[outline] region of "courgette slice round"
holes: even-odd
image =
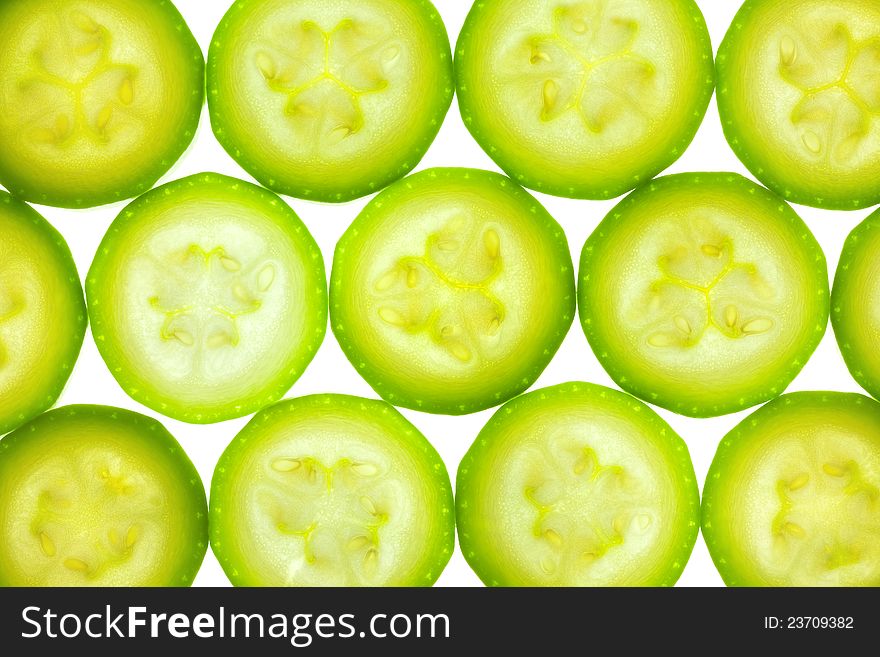
[[[699,523],[699,496],[694,470],[685,443],[656,413],[629,395],[592,384],[570,383],[529,392],[503,406],[482,430],[460,464],[456,481],[457,521],[462,553],[479,577],[490,586],[672,586],[680,576],[695,544]]]
[[[233,178],[207,173],[189,177],[158,187],[127,206],[108,229],[85,281],[89,310],[97,346],[114,377],[132,398],[169,417],[192,423],[210,423],[247,415],[282,397],[305,370],[324,338],[327,320],[326,276],[319,248],[294,211],[272,192]]]
[[[880,203],[880,87],[877,83],[877,71],[880,66],[880,5],[873,0],[749,0],[744,3],[720,47],[717,60],[718,103],[726,137],[735,153],[758,179],[791,202],[823,208],[853,210]]]
[[[90,207],[130,198],[149,189],[178,159],[194,137],[204,99],[204,58],[199,46],[175,6],[168,0],[12,0],[0,3],[0,139],[0,183],[22,199],[48,205],[77,208]]]
[[[199,475],[179,444],[160,424],[150,418],[117,408],[97,406],[68,406],[45,413],[0,441],[0,586],[190,586],[206,553],[208,538],[206,495]]]
[[[451,104],[454,88],[451,49],[445,27],[435,7],[426,0],[236,0],[214,34],[208,57],[208,100],[214,134],[230,155],[263,185],[283,194],[319,201],[344,202],[375,192],[414,169],[433,141]]]
[[[374,389],[390,403],[432,413],[465,414],[498,405],[529,387],[545,368],[560,345],[573,320],[576,302],[571,257],[564,231],[534,198],[503,175],[470,169],[429,169],[400,181],[373,199],[337,244],[331,281],[331,326],[346,356]]]
[[[454,543],[454,510],[451,484],[444,463],[425,437],[388,403],[341,395],[316,395],[280,402],[262,411],[239,433],[220,458],[212,481],[210,507],[212,548],[232,583],[238,586],[430,586],[436,581],[452,554]]]
[[[542,192],[572,198],[604,199],[617,197],[658,174],[682,155],[700,127],[714,88],[714,70],[709,33],[701,12],[693,0],[666,0],[662,2],[631,2],[624,0],[594,0],[583,2],[551,3],[544,0],[478,0],[471,9],[456,46],[456,71],[459,106],[466,126],[488,155],[518,183]]]
[[[880,334],[880,244],[880,210],[871,215],[851,232],[846,241],[836,274],[832,296],[832,324],[839,347],[849,370],[858,383],[874,397],[880,399],[880,355],[877,348],[877,339]]]
[[[83,342],[87,321],[86,307],[78,273],[70,251],[62,236],[40,215],[26,204],[0,190],[0,436],[51,407],[57,400],[71,373]]]
[[[829,311],[829,285],[825,255],[806,225],[782,199],[740,176],[727,173],[678,174],[661,178],[632,193],[610,212],[586,243],[581,258],[579,298],[581,322],[589,341],[601,364],[621,387],[644,400],[685,415],[704,418],[735,412],[780,395],[808,360],[826,331]]]
[[[704,489],[702,529],[712,558],[728,586],[880,586],[880,404],[862,395],[830,392],[801,392],[783,395],[746,418],[723,439],[709,471]]]

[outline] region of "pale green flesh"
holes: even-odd
[[[62,237],[34,210],[0,191],[0,326],[0,435],[22,424],[55,403],[72,370],[82,344],[87,321],[78,273],[68,248]]]
[[[369,206],[339,243],[331,285],[332,324],[348,357],[380,394],[395,403],[436,412],[466,413],[500,403],[533,380],[555,352],[573,315],[572,269],[561,229],[533,199],[505,178],[479,171],[439,169],[418,174],[396,185]]]
[[[875,402],[861,396],[836,393],[798,393],[784,396],[740,425],[724,439],[710,471],[705,490],[703,525],[709,547],[721,574],[729,585],[800,586],[851,586],[880,584],[880,410]]]
[[[670,585],[678,578],[696,535],[698,500],[693,472],[683,443],[657,418],[640,417],[651,413],[646,407],[622,394],[586,384],[569,384],[525,395],[501,411],[482,432],[460,466],[458,481],[458,519],[462,548],[472,567],[487,584],[510,586],[581,586]]]
[[[0,13],[0,67],[4,72],[0,85],[4,106],[16,109],[0,114],[0,181],[13,193],[28,200],[66,207],[87,207],[131,197],[149,188],[177,159],[194,136],[203,100],[204,65],[201,50],[172,4],[129,0],[63,2],[59,0],[31,0],[3,3]]]
[[[539,0],[493,0],[474,4],[457,46],[457,82],[462,113],[467,127],[493,159],[521,184],[550,193],[581,198],[609,198],[621,194],[662,170],[681,155],[693,136],[709,102],[714,79],[708,31],[696,6],[692,2],[631,3],[608,0],[550,3]]]
[[[647,400],[688,415],[716,415],[750,406],[782,390],[812,352],[824,332],[828,310],[827,274],[820,248],[807,228],[786,204],[738,176],[719,174],[686,174],[664,178],[638,192],[611,212],[587,243],[583,252],[580,295],[582,321],[593,348],[620,385]]]
[[[7,586],[178,586],[191,584],[207,546],[206,501],[197,473],[175,441],[155,422],[141,416],[135,423],[128,420],[135,415],[116,409],[93,407],[67,407],[43,416],[0,442],[0,487],[5,491],[0,506],[0,581]]]
[[[790,200],[820,207],[855,209],[875,204],[880,198],[880,190],[875,173],[880,163],[880,87],[876,73],[880,60],[880,10],[875,3],[862,0],[801,0],[785,3],[765,3],[752,1],[745,3],[719,52],[719,107],[727,136],[737,154],[759,179]]]
[[[880,398],[880,356],[876,347],[880,331],[880,221],[876,211],[854,230],[847,239],[836,275],[832,300],[832,320],[839,347],[850,371],[858,382],[875,398]]]
[[[206,422],[244,415],[282,395],[307,365],[322,338],[326,319],[323,269],[317,248],[303,225],[281,200],[244,182],[208,174],[173,183],[173,201],[165,203],[162,189],[147,196],[156,204],[139,204],[134,211],[124,211],[106,237],[89,277],[88,287],[97,343],[106,361],[129,394],[167,415],[194,422]]]
[[[301,197],[327,201],[343,201],[375,191],[412,169],[430,145],[450,104],[453,92],[451,55],[445,29],[433,6],[427,1],[369,0],[362,2],[299,0],[274,0],[263,3],[239,0],[225,17],[212,41],[208,80],[212,124],[219,140],[240,164],[270,188]]]
[[[430,585],[439,575],[452,549],[451,489],[442,463],[424,438],[385,404],[331,395],[282,403],[261,413],[221,458],[212,487],[212,547],[235,585],[336,586]]]

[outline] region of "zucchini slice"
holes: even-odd
[[[68,406],[45,413],[0,440],[0,586],[189,586],[199,569],[208,545],[207,506],[204,488],[196,470],[177,441],[155,420],[126,410],[101,406]]]
[[[531,195],[502,175],[471,169],[429,169],[400,181],[377,196],[347,230],[337,245],[331,281],[331,326],[346,356],[374,389],[392,404],[434,413],[465,414],[498,405],[529,387],[546,367],[569,329],[575,313],[574,275],[569,248],[562,228]]]
[[[263,185],[283,194],[319,201],[344,202],[375,192],[414,169],[433,141],[451,104],[454,88],[451,48],[446,30],[438,12],[428,0],[236,0],[214,34],[208,57],[208,101],[214,134],[230,155]]]
[[[543,0],[477,0],[468,15],[456,47],[456,71],[459,106],[466,126],[488,155],[518,183],[538,191],[571,198],[605,199],[619,196],[660,173],[684,153],[702,122],[714,88],[714,70],[709,32],[701,12],[693,0],[665,0],[661,2],[606,0],[554,3]]]
[[[581,321],[588,340],[601,363],[619,386],[646,401],[692,417],[710,417],[735,412],[779,396],[800,371],[818,345],[826,329],[829,312],[828,270],[822,249],[800,217],[778,196],[731,172],[667,175],[634,192],[610,212],[586,243],[581,258],[579,300]]]
[[[234,439],[219,460],[212,482],[210,507],[212,548],[232,583],[238,586],[430,586],[436,581],[452,554],[454,543],[454,510],[451,484],[444,463],[425,437],[392,407],[384,402],[341,395],[316,395],[280,402],[258,413]]]
[[[717,59],[718,105],[726,136],[736,155],[760,181],[791,202],[829,209],[854,210],[880,203],[880,85],[876,82],[880,61],[880,5],[874,0],[747,0],[740,9],[719,50]]]
[[[114,377],[132,398],[164,415],[190,423],[210,423],[245,416],[282,397],[305,370],[324,338],[327,320],[326,275],[319,247],[292,209],[273,193],[246,182],[206,172],[158,187],[127,206],[112,224],[100,246],[85,283],[96,345]]]
[[[530,392],[504,405],[485,426],[459,465],[456,490],[458,534],[463,554],[478,576],[489,586],[671,586],[679,579],[695,543],[699,525],[699,495],[694,470],[685,443],[661,418],[641,402],[621,392],[586,383],[569,383]]]
[[[168,0],[11,0],[0,3],[0,153],[0,183],[22,199],[46,205],[75,208],[90,207],[127,199],[148,190],[176,162],[194,137],[204,99],[204,57],[195,39],[172,2]]]
[[[87,323],[86,307],[78,273],[70,251],[62,236],[40,215],[28,205],[0,190],[0,436],[49,408],[56,402],[70,375],[82,345]]]
[[[702,528],[711,556],[728,586],[880,586],[880,404],[862,395],[831,392],[801,392],[783,395],[746,418],[723,439],[709,471],[704,489]]]

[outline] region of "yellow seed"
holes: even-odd
[[[65,138],[69,134],[70,128],[70,122],[67,116],[62,114],[56,118],[54,131],[57,137],[61,139]]]
[[[622,516],[617,516],[612,523],[612,528],[616,534],[620,535],[626,527],[626,519]]]
[[[579,459],[575,464],[574,468],[574,472],[576,475],[580,475],[587,471],[591,464],[591,460],[590,457],[585,455]]]
[[[40,540],[41,548],[46,556],[51,557],[55,556],[56,552],[56,548],[53,542],[50,538],[45,532],[41,532],[39,536]]]
[[[102,131],[106,128],[112,116],[113,109],[112,105],[107,105],[100,111],[97,117],[96,121],[96,125],[98,130]]]
[[[449,347],[453,356],[460,361],[465,362],[469,362],[472,358],[472,353],[465,345],[459,342],[454,342]]]
[[[544,85],[543,90],[543,94],[544,112],[545,116],[550,114],[555,107],[558,99],[559,87],[555,81],[551,80],[547,80]]]
[[[224,332],[218,332],[210,335],[206,342],[206,346],[211,349],[217,349],[232,343],[228,334]]]
[[[789,489],[793,491],[798,490],[806,486],[809,481],[809,474],[804,473],[794,478],[789,484]]]
[[[536,47],[533,47],[530,58],[530,63],[534,65],[542,61],[548,62],[552,61],[551,60],[550,56],[545,52]]]
[[[68,558],[63,561],[63,565],[70,570],[83,573],[87,573],[89,571],[89,567],[87,563],[79,559],[73,558]]]
[[[108,539],[111,545],[118,548],[121,544],[119,533],[115,529],[111,529],[108,533]]]
[[[139,538],[140,534],[139,529],[135,526],[131,526],[128,530],[126,534],[125,541],[125,548],[131,548]]]
[[[722,255],[722,250],[718,247],[714,245],[707,244],[702,246],[701,250],[703,254],[712,257],[718,257]]]
[[[484,235],[483,241],[486,252],[489,258],[496,259],[500,256],[500,237],[496,231],[489,229]]]
[[[561,547],[563,544],[563,540],[559,533],[552,529],[546,529],[543,534],[547,541],[551,543],[555,547]]]
[[[378,467],[373,464],[365,463],[356,463],[351,468],[354,473],[360,476],[367,477],[371,477],[376,475],[379,471]]]
[[[556,565],[553,560],[549,557],[543,557],[540,562],[541,568],[546,574],[553,574],[556,569]]]
[[[784,525],[784,530],[790,534],[797,537],[804,537],[806,534],[805,530],[799,525],[795,523],[789,522]]]
[[[279,472],[292,472],[298,469],[303,465],[300,459],[280,458],[273,461],[271,465],[272,469]]]
[[[786,35],[781,38],[780,45],[780,58],[782,63],[787,66],[791,66],[795,62],[797,55],[797,45],[791,37]]]
[[[840,477],[844,476],[846,472],[845,469],[830,463],[825,463],[822,468],[823,472],[828,475],[834,477]]]
[[[674,320],[676,327],[682,332],[689,335],[692,331],[692,327],[686,318],[682,316],[677,316]]]
[[[265,79],[270,80],[274,79],[277,74],[277,68],[272,58],[267,54],[263,52],[256,53],[255,61],[258,68]]]
[[[773,326],[772,320],[765,318],[758,318],[760,319],[751,320],[742,327],[742,333],[749,335],[764,333],[770,330]]]
[[[98,24],[91,18],[85,14],[79,11],[74,11],[71,15],[74,25],[84,32],[96,32],[99,28]]]
[[[373,574],[377,568],[378,562],[378,551],[374,548],[370,548],[363,557],[363,567],[367,574]]]
[[[451,252],[456,250],[460,247],[458,241],[446,239],[438,242],[437,247],[442,251],[447,252]]]
[[[446,338],[452,337],[457,331],[456,327],[452,325],[444,325],[440,330],[441,337]]]
[[[814,132],[808,129],[803,135],[802,139],[804,144],[808,150],[815,154],[819,154],[822,149],[822,144],[819,136]]]
[[[730,304],[725,310],[725,322],[727,326],[731,328],[735,326],[738,320],[738,311],[736,307]]]
[[[126,105],[130,105],[134,101],[133,84],[131,78],[125,78],[121,84],[118,91],[118,96],[121,102]]]
[[[409,267],[407,273],[407,286],[410,288],[415,288],[418,284],[419,278],[419,274],[418,270],[414,267]]]
[[[81,44],[74,49],[74,52],[79,55],[84,56],[88,55],[96,51],[101,45],[101,41],[98,39],[91,39]]]
[[[494,317],[490,322],[487,331],[488,335],[493,336],[497,334],[500,329],[501,323],[501,319],[498,317]]]
[[[572,25],[572,29],[575,33],[580,34],[584,34],[587,30],[587,24],[582,20],[579,19],[574,21]]]
[[[640,514],[637,518],[638,523],[640,530],[646,530],[652,523],[653,525],[653,520],[651,516],[647,514]]]
[[[408,323],[406,319],[401,313],[394,309],[389,307],[384,307],[379,310],[379,315],[382,320],[391,325],[399,327],[405,327]]]
[[[349,541],[347,545],[347,549],[351,551],[356,551],[361,549],[367,546],[372,541],[366,536],[361,535],[353,538]]]
[[[392,45],[384,50],[383,55],[383,59],[386,64],[392,63],[399,57],[401,50],[398,46]]]
[[[667,347],[672,346],[676,344],[676,340],[670,336],[666,334],[661,333],[657,333],[649,337],[648,340],[649,345],[656,347]]]
[[[179,342],[185,346],[193,346],[195,341],[193,335],[187,331],[181,330],[177,330],[172,333],[172,337],[179,341]]]
[[[360,503],[363,509],[372,515],[376,515],[377,511],[376,507],[372,499],[366,496],[362,496],[360,499]]]
[[[276,276],[276,272],[274,266],[268,265],[263,268],[258,276],[257,284],[260,291],[265,292],[269,290],[273,284]]]
[[[338,143],[350,136],[355,132],[352,127],[345,125],[339,125],[330,132],[329,136],[331,143]]]
[[[241,263],[235,259],[231,257],[224,255],[220,255],[219,259],[221,266],[226,270],[232,272],[238,272],[241,268]]]
[[[376,282],[375,287],[377,291],[382,292],[386,291],[392,288],[399,278],[399,271],[395,269],[390,271],[384,275]]]

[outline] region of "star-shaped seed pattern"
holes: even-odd
[[[853,157],[864,140],[869,135],[873,119],[880,116],[880,83],[876,74],[880,67],[880,37],[857,41],[845,25],[836,24],[823,31],[819,28],[815,34],[806,34],[793,29],[787,31],[779,40],[779,73],[785,81],[802,92],[801,98],[790,114],[791,122],[799,128],[803,147],[811,156],[828,161],[834,160],[845,162]]]
[[[269,262],[247,268],[221,246],[208,251],[197,245],[191,245],[180,257],[173,259],[171,265],[163,264],[162,291],[148,299],[149,306],[165,317],[160,330],[162,339],[189,347],[202,346],[212,349],[238,345],[240,338],[237,319],[260,310],[262,305],[261,296],[271,288],[276,278],[275,266]]]
[[[632,50],[640,29],[636,20],[613,15],[607,1],[559,6],[553,13],[554,27],[552,33],[531,37],[528,41],[529,78],[533,76],[541,90],[541,120],[552,121],[569,112],[576,112],[590,133],[599,133],[624,112],[645,115],[640,97],[656,74],[653,64]]]
[[[29,136],[37,142],[62,146],[83,137],[103,144],[111,139],[114,117],[124,115],[129,119],[134,118],[128,110],[135,100],[135,83],[137,72],[135,66],[114,62],[110,55],[112,36],[109,30],[81,11],[73,11],[70,16],[70,25],[59,23],[59,34],[64,38],[47,41],[31,53],[30,60],[31,73],[19,81],[20,89],[32,99],[33,105],[46,108],[29,120],[26,126]]]
[[[478,356],[483,340],[499,336],[505,317],[505,307],[492,291],[493,284],[502,272],[503,264],[501,239],[497,230],[462,216],[454,217],[442,230],[428,236],[423,256],[403,257],[374,283],[373,292],[377,297],[377,314],[384,323],[414,335],[426,334],[460,363],[468,363]]]
[[[304,21],[273,40],[265,42],[255,55],[254,63],[271,90],[287,97],[285,113],[311,132],[320,134],[328,144],[336,144],[361,130],[366,122],[361,102],[362,96],[382,92],[389,84],[385,71],[400,59],[401,49],[387,34],[366,29],[353,20],[347,19],[338,23],[332,30],[326,32],[316,21]]]

